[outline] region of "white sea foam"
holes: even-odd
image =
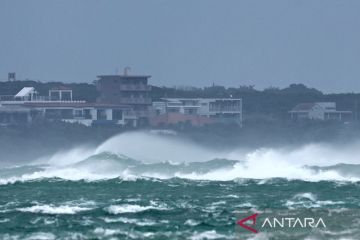
[[[184,225],[191,226],[196,226],[200,224],[200,222],[193,219],[189,219],[185,221]]]
[[[99,227],[94,230],[94,233],[98,235],[109,236],[117,234],[122,234],[123,232],[117,229],[106,229]]]
[[[163,136],[139,132],[121,134],[112,138],[95,148],[78,148],[65,152],[60,152],[49,158],[47,162],[43,158],[36,162],[47,163],[48,167],[36,171],[0,179],[0,184],[10,184],[16,182],[23,182],[41,179],[58,178],[75,181],[82,180],[94,181],[118,178],[129,180],[134,180],[145,177],[166,178],[178,177],[195,180],[207,180],[226,181],[240,179],[265,179],[262,183],[266,184],[268,179],[274,178],[297,179],[309,181],[319,181],[323,180],[336,181],[360,181],[360,165],[358,174],[352,171],[349,175],[346,168],[339,169],[336,167],[327,169],[323,168],[314,169],[306,166],[333,166],[340,163],[357,164],[360,151],[360,143],[350,144],[342,147],[341,152],[331,145],[317,144],[310,144],[291,149],[287,148],[264,148],[246,152],[241,149],[235,149],[231,151],[218,152],[198,146],[194,143],[183,140],[176,136]],[[87,157],[106,151],[116,154],[122,154],[147,164],[151,163],[174,162],[174,168],[179,167],[178,171],[166,174],[162,172],[161,165],[139,174],[132,172],[131,168],[120,170],[112,166],[115,161],[101,161],[101,165],[107,167],[101,167],[93,163],[79,165],[73,164],[85,160]],[[215,166],[207,171],[198,171],[194,168],[192,172],[182,172],[180,162],[204,162],[215,158],[239,160],[233,167],[220,168]]]
[[[233,238],[231,237],[230,236],[217,233],[215,230],[212,230],[203,232],[200,233],[196,232],[189,238],[192,240],[202,240],[209,239],[207,240],[216,239],[229,239]]]
[[[292,198],[297,199],[307,199],[311,201],[316,201],[317,198],[315,194],[308,192],[304,192],[306,193],[301,193],[297,194]]]
[[[304,193],[301,193],[297,194],[289,200],[286,201],[284,205],[290,209],[301,208],[317,208],[332,205],[340,205],[345,203],[342,201],[321,200],[317,200],[317,196],[314,194],[307,192]]]
[[[237,196],[239,195],[230,194],[223,197],[229,198],[236,198],[236,199],[241,197]],[[222,197],[224,196],[220,196]]]
[[[221,154],[199,146],[192,142],[186,141],[180,138],[170,137],[172,136],[157,135],[141,132],[129,132],[111,138],[102,144],[96,149],[95,153],[99,153],[107,151],[125,155],[135,159],[138,159],[146,163],[171,161],[172,162],[181,162],[204,161],[218,157]],[[185,152],[187,156],[183,156]]]
[[[242,208],[257,208],[257,206],[249,202],[245,202],[247,203],[242,203],[238,205],[237,206],[237,207]]]
[[[75,214],[79,212],[91,210],[91,208],[75,206],[64,205],[56,206],[52,205],[48,205],[44,204],[46,205],[37,205],[29,207],[21,208],[17,208],[16,210],[23,212],[39,213],[46,214]]]
[[[124,217],[114,218],[109,218],[107,217],[102,219],[107,223],[112,223],[119,222],[127,224],[134,224],[140,226],[152,226],[158,224],[154,221],[149,219],[140,219],[142,220],[137,219],[133,219]]]
[[[53,233],[41,232],[36,232],[38,233],[33,233],[25,237],[24,239],[29,240],[49,240],[56,239],[56,237]]]
[[[145,239],[154,236],[154,233],[150,232],[141,232],[132,230],[128,231],[116,229],[112,229],[108,228],[97,227],[94,231],[94,234],[104,237],[108,237],[116,235],[124,235],[127,236],[126,239]],[[115,237],[117,238],[109,238],[112,239],[119,239],[118,236]]]
[[[240,162],[234,165],[233,169],[220,169],[201,174],[194,172],[189,174],[177,173],[176,177],[198,180],[209,180],[226,181],[233,180],[237,178],[262,179],[279,178],[294,179],[298,179],[310,181],[332,180],[339,181],[360,181],[360,176],[356,177],[343,176],[335,170],[318,171],[318,172],[304,166],[304,162],[296,158],[290,158],[297,155],[293,153],[285,154],[284,152],[281,158],[279,152],[272,149],[263,149],[250,153],[245,156],[245,162]],[[313,156],[309,155],[308,158],[317,158],[316,154]],[[332,162],[330,158],[328,162]]]
[[[24,182],[45,179],[58,178],[73,181],[85,180],[90,181],[94,181],[112,179],[119,177],[124,180],[135,180],[141,178],[127,173],[127,171],[122,172],[118,173],[97,173],[96,168],[89,170],[78,168],[72,166],[66,167],[60,167],[52,166],[40,171],[35,172],[28,174],[24,174],[19,177],[13,177],[2,179],[0,179],[0,185],[12,184],[18,182]]]
[[[132,204],[123,204],[121,205],[112,205],[105,209],[108,212],[112,214],[130,213],[134,213],[141,212],[148,210],[169,210],[169,208],[162,206],[157,206],[151,205],[147,206],[143,206]]]

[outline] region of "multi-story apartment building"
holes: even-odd
[[[144,75],[128,75],[126,72],[122,75],[102,75],[98,76],[97,84],[97,88],[100,94],[97,101],[100,103],[115,104],[127,105],[131,107],[134,111],[140,122],[143,121],[147,121],[148,117],[148,113],[152,103],[151,98],[151,86],[148,85],[148,79],[152,76]]]

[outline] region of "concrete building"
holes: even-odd
[[[331,120],[348,121],[352,120],[352,112],[350,111],[340,111],[336,110],[336,103],[334,102],[316,102],[314,103],[301,103],[295,106],[289,113],[292,119],[296,120],[300,119],[323,120]]]
[[[58,86],[60,87],[55,87],[49,90],[49,99],[53,101],[72,101],[73,99],[72,94],[72,90],[69,88],[62,86]]]
[[[72,99],[72,90],[67,88],[61,87],[49,90],[49,96],[39,96],[33,87],[25,87],[10,100],[7,96],[6,101],[0,101],[0,123],[3,125],[9,124],[24,123],[40,120],[58,120],[68,122],[84,124],[88,126],[95,125],[113,124],[118,125],[125,125],[135,127],[137,124],[137,118],[135,112],[130,106],[117,104],[93,103],[88,103],[84,101],[77,101]]]
[[[97,102],[101,103],[127,105],[131,107],[134,111],[140,122],[148,122],[148,114],[152,103],[151,96],[151,86],[148,85],[148,79],[152,76],[144,75],[129,75],[126,70],[123,75],[102,75],[98,76],[97,84],[97,88],[99,92],[100,96],[98,98]]]
[[[219,122],[224,123],[236,123],[242,126],[242,99],[224,98],[216,98],[212,99],[200,98],[163,98],[161,101],[153,102],[153,115],[150,120],[152,126],[154,126],[180,123],[187,122],[192,125],[197,126]]]

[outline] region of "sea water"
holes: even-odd
[[[356,216],[351,219],[346,217],[360,210],[360,168],[357,157],[360,151],[357,143],[344,147],[340,150],[323,144],[311,144],[295,148],[261,149],[246,151],[239,148],[223,152],[208,149],[175,137],[161,136],[144,133],[127,133],[112,138],[95,148],[78,148],[62,152],[18,166],[0,168],[0,239],[216,239],[360,239],[360,219]],[[259,231],[255,233],[242,229],[236,222],[252,213],[262,214],[269,210],[276,215],[285,211],[299,217],[323,217],[327,228],[307,229],[296,228],[288,229],[261,229],[261,224],[251,225]],[[306,210],[324,210],[326,214],[314,212],[311,216],[307,216]]]

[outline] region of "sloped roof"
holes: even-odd
[[[19,91],[15,96],[16,97],[22,97],[29,96],[31,93],[32,92],[34,91],[34,87],[25,87]]]

